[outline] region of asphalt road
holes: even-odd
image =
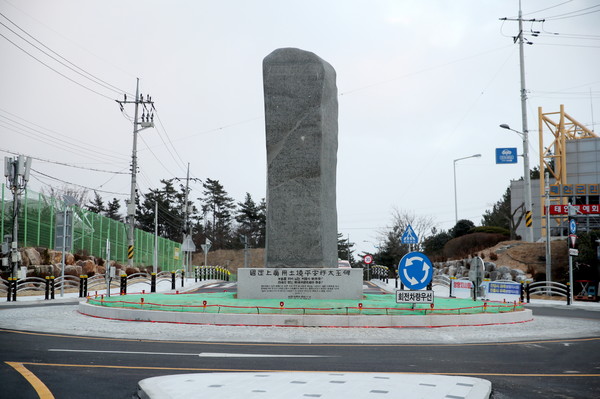
[[[468,344],[389,344],[382,342],[370,345],[356,344],[300,344],[177,342],[87,337],[6,330],[0,329],[0,398],[133,398],[138,381],[145,378],[170,374],[251,371],[381,372],[460,375],[483,378],[492,382],[494,399],[548,398],[596,398],[600,389],[600,337],[570,339],[538,340],[533,337],[527,342]],[[594,320],[600,322],[600,311],[573,308],[527,305],[538,316]],[[206,289],[219,291],[235,288],[227,282]],[[12,309],[26,307],[31,305],[15,305]],[[448,334],[460,334],[459,328]],[[378,287],[368,287],[375,293]],[[132,337],[136,333],[132,323]]]
[[[169,374],[238,371],[274,371],[385,372],[462,375],[482,378],[492,381],[495,399],[516,398],[594,398],[600,391],[600,337],[566,340],[515,342],[502,344],[404,345],[379,343],[375,345],[287,344],[256,344],[148,341],[85,337],[0,330],[0,378],[1,382],[0,398],[131,398],[140,379]],[[45,391],[36,391],[35,378],[40,380],[52,396],[43,396]],[[25,378],[28,370],[34,376],[28,382]]]

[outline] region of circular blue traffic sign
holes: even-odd
[[[410,252],[403,257],[399,263],[398,270],[399,275],[405,287],[412,290],[419,290],[426,287],[431,282],[433,275],[433,265],[427,256],[420,252]]]
[[[570,230],[570,234],[576,234],[577,229],[577,225],[575,219],[570,219],[569,226]]]

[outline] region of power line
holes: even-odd
[[[58,181],[62,183],[75,186],[89,190],[118,195],[129,195],[125,193],[114,192],[96,189],[78,184],[66,181],[49,175],[39,171],[32,168],[31,171],[32,171],[40,175],[50,179]],[[39,181],[44,184],[39,178],[35,178]]]
[[[80,83],[69,77],[52,67],[42,61],[9,39],[5,35],[0,32],[0,36],[31,57],[40,63],[61,76],[70,81],[83,88],[109,100],[113,100],[114,99],[101,93]]]
[[[553,6],[547,7],[542,9],[527,13],[524,13],[523,16],[528,15],[534,14],[551,9],[561,6],[568,3],[572,2],[574,0],[567,0],[567,1],[557,4]]]
[[[54,29],[38,19],[29,14],[29,13],[18,7],[14,4],[7,0],[3,1],[8,4],[18,11],[45,28],[50,31],[59,36],[66,41],[67,41],[101,61],[110,66],[133,78],[136,78],[131,73],[123,69],[118,65],[116,65],[105,59],[90,51],[88,47],[82,45],[73,40],[69,37]],[[128,94],[133,95],[133,94],[128,92],[124,92]]]
[[[171,140],[161,119],[157,109],[154,106],[154,108],[156,112],[157,119],[162,129],[170,144],[182,165],[185,165],[185,163],[178,152],[177,151]],[[169,151],[170,154],[173,159],[177,162],[172,153]],[[168,149],[167,145],[165,144],[163,139],[163,142],[167,148]],[[160,133],[159,131],[159,135],[160,137]],[[162,136],[161,139],[162,141]]]
[[[445,67],[464,61],[484,55],[511,47],[511,45],[496,48],[472,55],[458,59],[442,64],[436,65],[412,72],[399,76],[375,83],[357,88],[345,91],[340,93],[339,96],[343,96],[368,89],[374,87],[378,86],[394,81],[402,79],[441,68]]]
[[[62,60],[71,65],[70,66],[59,60],[20,35],[0,21],[1,26],[2,25],[19,37],[32,46],[57,62],[90,81],[118,94],[122,94],[125,91],[99,78],[73,63],[50,48],[27,32],[11,20],[5,15],[0,12],[0,15],[29,37]]]
[[[100,155],[112,160],[109,162],[120,161],[124,159],[107,152],[104,153],[94,146],[89,145],[83,142],[79,142],[77,146],[73,143],[74,140],[70,137],[66,135],[46,128],[26,120],[5,110],[0,108],[1,111],[28,124],[26,124],[1,114],[0,117],[8,121],[0,121],[8,125],[7,129],[8,129],[35,139],[55,147],[63,149],[66,146],[78,152],[86,152],[90,153],[92,157],[96,157]],[[63,142],[63,146],[56,145],[55,141]],[[68,141],[56,136],[61,136],[69,139]],[[36,127],[36,128],[26,125],[29,124]],[[38,129],[43,129],[43,131]]]
[[[93,171],[113,174],[117,175],[122,174],[128,174],[130,173],[98,169],[94,168],[84,167],[80,165],[69,164],[67,163],[49,160],[28,155],[27,157],[40,161],[59,165],[64,166]],[[1,151],[15,155],[20,155],[20,153],[14,152],[6,149],[0,148],[0,152]]]
[[[150,148],[144,139],[143,136],[140,135],[139,137],[146,146],[146,149],[150,152],[160,165],[164,168],[167,173],[173,176],[175,175],[167,168],[159,158]]]
[[[572,18],[590,14],[593,13],[599,12],[600,10],[591,11],[583,13],[580,12],[588,10],[595,8],[600,7],[600,4],[588,7],[578,10],[552,16],[544,18],[546,20],[556,20]],[[576,14],[579,13],[581,14]]]

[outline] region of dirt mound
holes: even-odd
[[[519,269],[533,277],[536,273],[545,273],[546,261],[546,243],[532,243],[520,241],[503,241],[492,247],[479,252],[484,260],[492,262],[499,266],[507,266],[513,269]],[[568,252],[566,240],[561,240],[551,242],[551,262],[553,271],[568,266]],[[496,255],[498,259],[494,259]]]
[[[238,268],[244,267],[244,250],[218,250],[214,251],[209,251],[207,258],[207,264],[213,266],[221,266],[226,268],[231,272],[236,273]],[[260,267],[264,267],[264,248],[253,248],[248,250],[248,267],[258,268]],[[193,265],[204,265],[204,253],[201,252],[193,254]]]
[[[507,266],[512,269],[520,269],[531,277],[538,273],[545,273],[545,243],[531,243],[520,241],[503,241],[492,247],[478,252],[485,261],[493,262],[498,266]],[[244,250],[218,250],[209,252],[207,258],[208,265],[216,265],[224,267],[236,274],[238,267],[244,267]],[[552,241],[551,252],[553,274],[558,270],[568,267],[568,253],[566,240]],[[248,267],[264,267],[264,248],[248,249]],[[193,255],[193,265],[204,265],[204,253],[200,252]]]

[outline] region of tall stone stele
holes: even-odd
[[[267,185],[266,264],[267,268],[337,268],[337,233],[336,180],[338,117],[336,74],[332,66],[313,53],[293,48],[282,48],[274,51],[263,60],[263,68],[268,180]]]

